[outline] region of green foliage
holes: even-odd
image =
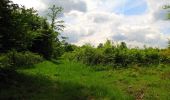
[[[144,100],[168,100],[170,93],[169,87],[170,89],[170,69],[169,65],[161,65],[157,67],[153,66],[147,67],[138,67],[137,65],[124,69],[116,69],[112,70],[102,69],[101,67],[107,68],[104,66],[96,66],[92,68],[92,66],[87,66],[81,63],[74,62],[70,62],[63,60],[55,62],[57,63],[47,61],[34,65],[28,69],[18,69],[16,73],[8,72],[0,72],[0,90],[1,88],[0,95],[0,100],[6,100],[10,99],[15,100],[21,99],[28,100],[37,100],[41,99],[46,100],[55,100],[53,99],[62,100],[92,100],[90,99],[97,100],[135,100],[140,97]]]
[[[105,46],[98,46],[98,48],[93,47],[90,45],[85,45],[79,48],[78,48],[72,52],[63,54],[65,55],[62,56],[67,59],[76,61],[80,61],[83,63],[90,65],[108,65],[114,67],[126,67],[132,65],[152,65],[156,64],[157,65],[161,63],[169,63],[169,58],[167,54],[162,54],[163,51],[160,50],[156,48],[149,48],[141,49],[135,48],[131,49],[127,48],[126,43],[122,42],[121,43],[117,45],[113,45],[108,39],[104,45]]]
[[[64,47],[60,44],[62,43],[56,43],[53,49],[53,53],[52,58],[56,59],[60,59],[58,58],[61,57],[64,53],[65,52]]]
[[[2,58],[0,60],[1,64],[1,68],[14,69],[18,67],[25,67],[33,65],[43,61],[43,58],[40,56],[34,53],[28,52],[30,51],[22,52],[18,52],[14,50],[12,51],[11,51],[6,54],[0,57]]]
[[[8,43],[10,35],[8,34],[12,34],[13,28],[13,26],[12,21],[13,23],[12,17],[12,13],[16,8],[17,10],[18,6],[13,4],[12,4],[10,0],[1,0],[0,3],[0,52],[2,52],[8,48],[7,43],[9,46],[14,45],[9,43],[9,41]]]
[[[161,61],[164,62],[170,63],[170,49],[164,49],[166,50],[162,50],[160,53],[161,57]]]
[[[52,30],[63,31],[63,30],[65,26],[63,25],[64,21],[62,20],[57,20],[58,15],[61,14],[62,10],[63,12],[63,8],[62,7],[58,7],[55,5],[53,5],[53,6],[49,8],[49,12],[48,15],[51,21],[51,26]]]
[[[170,39],[168,39],[168,49],[170,49]]]
[[[170,5],[166,5],[162,7],[164,8],[162,9],[170,9]],[[167,13],[167,18],[169,21],[170,17],[170,13]]]
[[[46,29],[47,30],[42,30],[42,34],[41,34],[37,37],[34,39],[33,44],[31,50],[31,51],[41,54],[39,55],[43,55],[44,58],[49,59],[52,57],[53,49],[53,43],[52,38],[53,38],[52,34],[52,30]]]
[[[1,24],[0,24],[2,27],[0,28],[1,32],[0,30],[1,36],[0,34],[1,40],[1,48],[2,52],[6,52],[9,50],[16,49],[14,50],[21,51],[25,51],[29,49],[31,47],[32,43],[33,40],[36,35],[39,34],[39,30],[40,30],[42,25],[41,20],[42,19],[37,13],[34,9],[30,8],[31,9],[26,9],[24,6],[20,7],[16,4],[10,3],[10,0],[9,2],[5,2],[7,3],[3,5],[7,5],[9,6],[4,6],[4,8],[0,8],[0,10],[6,9],[9,13],[7,13],[8,15],[2,15],[0,16]],[[2,14],[6,13],[7,12],[5,12]]]
[[[76,45],[74,45],[66,43],[64,46],[65,53],[66,52],[71,52],[78,48]]]
[[[1,0],[0,3],[0,52],[6,53],[7,52],[14,49],[15,50],[20,52],[29,51],[37,53],[41,55],[45,58],[47,59],[51,59],[53,57],[57,58],[58,57],[62,55],[61,50],[63,48],[61,43],[58,38],[59,32],[57,31],[61,30],[60,31],[64,28],[63,23],[63,21],[60,21],[56,20],[56,19],[60,13],[61,13],[62,9],[61,7],[57,7],[54,5],[51,9],[50,7],[49,17],[50,17],[52,21],[51,26],[48,22],[47,19],[43,18],[37,14],[37,11],[32,8],[28,9],[23,6],[18,6],[17,4],[13,4],[10,0]]]
[[[166,5],[162,8],[170,10],[170,5]],[[169,21],[170,19],[170,14],[168,10],[167,16],[166,16]],[[168,39],[168,46],[167,46],[169,50],[170,48],[170,39]]]
[[[56,43],[54,47],[53,57],[51,58],[57,59],[63,55],[63,54],[67,52],[71,52],[77,49],[78,47],[75,45],[70,44],[66,42],[67,37],[66,39],[66,37],[62,37],[62,39],[60,43]]]
[[[125,42],[121,42],[120,47],[120,48],[125,49],[127,48],[127,46]]]

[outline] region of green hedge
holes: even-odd
[[[126,48],[122,48],[119,46],[114,46],[97,48],[87,45],[89,46],[84,46],[79,48],[74,51],[69,53],[65,53],[62,57],[69,60],[80,61],[85,64],[92,65],[107,65],[115,67],[125,67],[131,65],[137,64],[138,65],[157,65],[161,63],[165,64],[170,63],[170,58],[167,54],[163,53],[163,54],[161,53],[165,51],[155,48],[148,48],[142,49],[136,48],[130,49]]]

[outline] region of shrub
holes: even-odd
[[[6,57],[8,56],[2,55],[0,57],[0,69],[9,67],[10,65],[8,61],[10,60]]]
[[[14,69],[18,67],[29,66],[31,66],[32,65],[40,62],[44,60],[43,59],[41,56],[34,53],[28,52],[29,51],[25,52],[18,52],[13,50],[13,51],[8,52],[8,53],[3,55],[3,57],[2,55],[0,60],[1,64],[1,68],[9,68]]]
[[[160,53],[160,54],[161,58],[160,56],[161,62],[162,62],[170,64],[170,49],[164,49],[166,50],[162,50]]]
[[[61,58],[63,58],[69,61],[72,61],[76,59],[76,55],[75,57],[76,53],[75,51],[73,52],[65,52],[62,56]]]
[[[160,58],[159,51],[157,51],[153,49],[149,50],[148,49],[145,55],[145,64],[159,64]]]
[[[168,64],[166,63],[170,63],[170,50],[166,49],[167,50],[162,50],[155,48],[148,48],[142,49],[136,48],[130,49],[125,47],[124,44],[114,46],[113,47],[111,43],[107,41],[104,46],[101,46],[97,48],[94,47],[89,45],[85,45],[71,52],[67,53],[64,54],[64,57],[70,60],[79,61],[80,61],[85,64],[92,65],[103,65],[115,67],[126,67],[132,65],[137,65],[141,66],[142,65],[146,66],[155,64],[156,65],[163,63]],[[124,46],[121,46],[122,45]]]

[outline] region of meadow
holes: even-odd
[[[45,61],[41,63],[35,65],[28,68],[20,68],[15,72],[11,71],[11,72],[7,71],[7,72],[3,71],[4,77],[1,76],[0,99],[3,100],[62,100],[166,100],[170,99],[169,94],[170,96],[170,68],[168,65],[164,65],[145,67],[131,66],[133,67],[115,69],[108,66],[108,69],[103,69],[102,70],[103,66],[87,66],[83,64],[69,61],[65,60],[58,61]]]
[[[0,100],[170,100],[170,38],[163,48],[152,46],[147,46],[148,41],[141,41],[144,46],[137,47],[128,45],[128,41],[120,39],[119,41],[114,41],[114,39],[104,41],[96,45],[84,42],[81,46],[76,45],[69,42],[68,37],[60,36],[64,33],[65,24],[61,17],[63,15],[69,17],[70,14],[65,14],[64,9],[56,5],[53,5],[47,9],[47,15],[41,16],[39,15],[38,11],[33,8],[28,8],[19,4],[15,4],[12,0],[0,0]],[[162,9],[166,10],[170,9],[170,6],[166,5]],[[148,32],[145,37],[149,39],[152,34]],[[167,15],[167,19],[170,19],[170,14],[168,11]],[[162,44],[160,40],[156,38],[158,42]],[[162,32],[167,30],[161,30]],[[153,44],[157,45],[157,42]],[[74,34],[74,32],[70,34]]]

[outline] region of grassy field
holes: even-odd
[[[105,70],[96,69],[95,66],[92,67],[81,64],[80,63],[70,62],[62,60],[63,61],[53,62],[45,61],[45,62],[38,64],[29,68],[21,69],[17,70],[17,72],[3,72],[0,78],[1,79],[0,84],[0,100],[136,100],[170,100],[170,66],[161,65],[156,67],[157,66],[149,67],[139,67],[135,66],[130,68],[119,69]],[[100,67],[102,66],[97,66]]]

